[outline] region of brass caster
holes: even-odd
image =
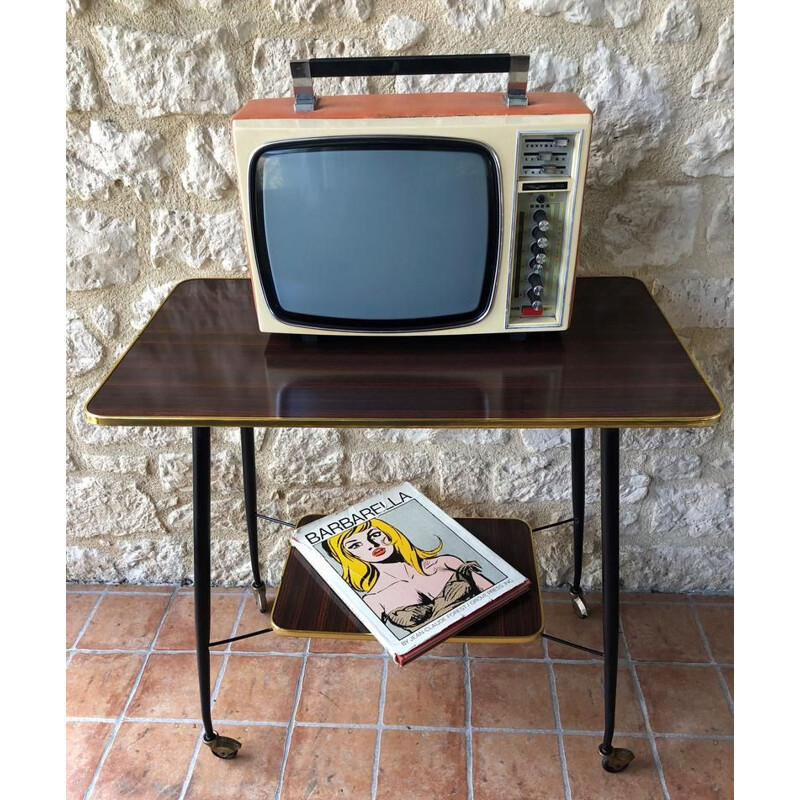
[[[204,735],[202,742],[208,746],[216,757],[227,760],[235,758],[241,746],[241,742],[232,738],[219,735],[215,733],[214,737],[208,741]]]
[[[586,619],[589,615],[589,610],[584,599],[583,593],[579,589],[576,593],[571,590],[570,591],[573,611],[579,619]]]
[[[255,597],[259,612],[263,614],[268,613],[269,609],[266,592],[266,587],[263,583],[260,585],[253,585],[252,590],[254,597]]]
[[[598,749],[602,757],[602,766],[604,770],[610,773],[617,773],[623,771],[631,762],[635,756],[631,751],[623,748],[611,748],[610,752],[604,753],[601,744]]]

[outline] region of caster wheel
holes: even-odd
[[[264,614],[268,612],[270,607],[267,598],[266,591],[266,587],[263,583],[260,585],[252,585],[252,591],[254,596],[260,613]]]
[[[241,746],[241,742],[232,738],[216,734],[210,741],[204,737],[203,741],[211,750],[216,757],[227,760],[235,758]]]
[[[576,594],[571,591],[572,608],[578,618],[583,619],[587,618],[589,615],[589,609],[584,599],[582,591],[579,590]]]
[[[617,773],[625,770],[634,758],[634,754],[629,750],[622,748],[612,748],[608,754],[604,753],[601,745],[599,749],[602,756],[602,766],[604,770],[610,773]]]

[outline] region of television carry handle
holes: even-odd
[[[469,55],[327,58],[312,59],[290,62],[294,99],[294,109],[298,112],[314,111],[315,99],[312,83],[313,78],[334,77],[362,77],[400,75],[486,73],[508,73],[506,100],[508,106],[527,106],[527,96],[529,61],[529,55],[493,54],[474,54]]]

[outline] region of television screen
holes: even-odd
[[[295,324],[356,330],[411,330],[460,324],[476,320],[488,311],[498,264],[498,243],[500,234],[499,173],[490,149],[470,141],[442,138],[365,136],[302,140],[269,144],[259,150],[251,163],[251,208],[258,271],[272,310],[279,319]]]

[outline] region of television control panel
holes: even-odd
[[[518,139],[514,232],[508,307],[508,329],[523,328],[535,317],[558,317],[567,284],[572,240],[577,178],[582,167],[579,163],[579,132],[549,133],[533,133],[519,132]]]

